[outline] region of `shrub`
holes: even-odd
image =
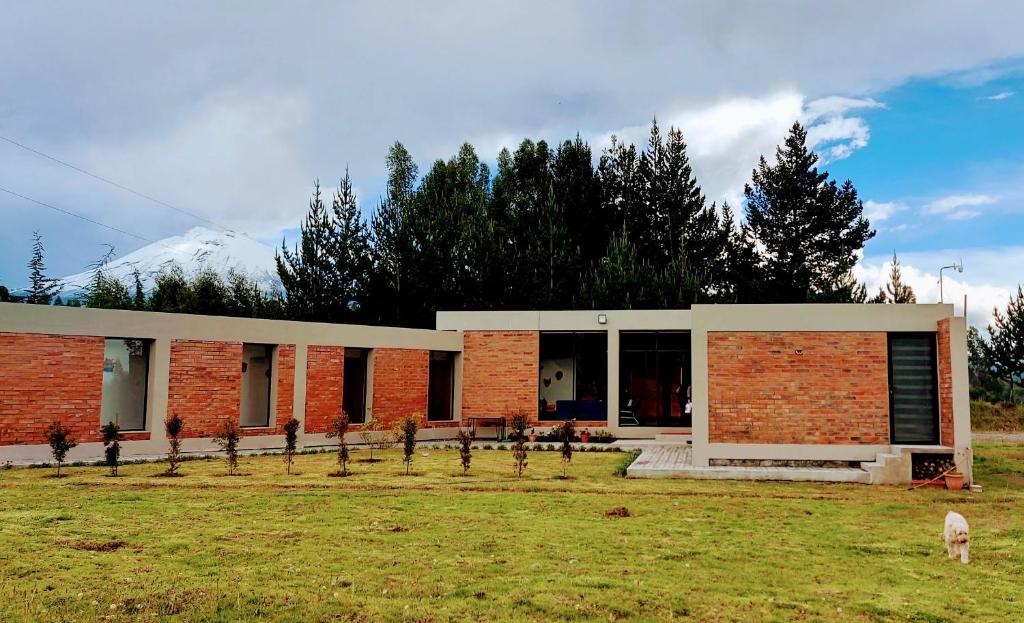
[[[345,477],[349,475],[347,467],[349,460],[349,451],[345,437],[350,424],[349,416],[343,412],[339,416],[333,419],[330,423],[330,429],[326,437],[337,439],[337,461],[339,466],[339,470],[331,475]]]
[[[635,449],[630,451],[624,456],[621,459],[617,465],[614,474],[621,477],[626,477],[628,468],[641,454],[641,450]]]
[[[61,467],[69,451],[78,445],[71,436],[71,432],[59,422],[53,422],[48,426],[46,436],[49,444],[51,448],[52,454],[57,465],[56,477],[61,478]]]
[[[301,422],[293,417],[286,422],[284,426],[285,436],[285,459],[287,467],[287,472],[290,476],[292,465],[297,448],[297,434]]]
[[[473,437],[472,433],[461,428],[458,430],[457,437],[461,464],[464,471],[464,475],[468,474],[472,457],[471,448]]]
[[[617,437],[613,434],[605,430],[598,430],[591,434],[591,443],[610,443],[616,441]]]
[[[573,453],[572,443],[575,438],[575,420],[570,419],[563,422],[558,428],[559,436],[561,443],[561,457],[563,468],[563,477],[567,477],[568,467],[571,462]]]
[[[166,435],[169,441],[168,462],[169,464],[165,474],[169,476],[179,475],[177,471],[181,461],[180,455],[181,451],[181,442],[180,435],[182,431],[184,422],[180,415],[174,414],[167,418],[165,422],[165,429]]]
[[[237,424],[231,419],[225,419],[221,430],[214,440],[221,448],[225,452],[226,456],[228,471],[228,475],[236,475],[238,464],[238,445],[241,438],[241,431]]]
[[[526,441],[526,431],[528,427],[528,417],[523,411],[513,413],[509,419],[510,435],[513,441],[513,455],[517,476],[521,477],[524,470],[528,464]]]
[[[112,477],[116,477],[118,473],[120,446],[120,428],[118,424],[114,422],[109,422],[101,427],[101,431],[103,442],[105,449],[105,464],[110,467]]]
[[[396,425],[396,436],[403,443],[404,460],[406,467],[406,476],[410,473],[411,464],[415,450],[416,440],[416,434],[418,430],[420,421],[420,414],[415,413],[399,420]]]
[[[363,425],[359,433],[363,444],[367,446],[369,450],[369,459],[366,461],[372,463],[383,459],[373,457],[374,449],[382,452],[394,446],[396,439],[394,431],[387,429],[382,422],[371,420]]]

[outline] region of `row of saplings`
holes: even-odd
[[[406,474],[410,472],[416,445],[416,435],[420,427],[421,416],[415,414],[400,419],[390,433],[376,427],[364,426],[360,433],[370,450],[370,462],[374,461],[372,454],[373,448],[385,448],[398,443],[403,449]],[[528,464],[527,439],[528,417],[521,412],[510,416],[509,424],[514,470],[520,478]],[[169,445],[167,457],[168,468],[160,475],[171,477],[182,476],[179,467],[183,460],[181,447],[184,419],[175,413],[165,421],[165,430]],[[220,431],[213,439],[225,453],[228,475],[237,475],[239,447],[243,431],[233,420],[225,420]],[[329,476],[349,476],[351,460],[346,436],[350,427],[349,417],[343,413],[331,422],[327,438],[336,439],[338,470]],[[56,477],[61,478],[61,469],[70,450],[77,446],[70,430],[57,421],[47,428],[47,437],[56,466]],[[105,463],[109,466],[112,476],[117,476],[120,459],[121,430],[117,423],[109,422],[100,428],[105,450]],[[568,420],[557,426],[556,435],[561,443],[562,477],[567,477],[574,450],[572,444],[576,437],[574,420]],[[292,474],[292,467],[297,451],[299,420],[291,418],[283,426],[285,437],[284,459],[287,473]],[[461,428],[456,433],[463,475],[468,474],[471,465],[473,433]]]

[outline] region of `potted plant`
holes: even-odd
[[[528,439],[532,444],[532,442],[536,442],[538,436],[534,428],[531,428],[528,434]]]
[[[958,468],[954,466],[945,473],[945,484],[947,489],[952,490],[962,490],[964,486],[965,476]]]
[[[580,434],[580,439],[582,443],[589,443],[591,435],[588,429],[584,429]]]

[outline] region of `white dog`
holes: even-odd
[[[959,555],[961,563],[966,564],[969,562],[969,527],[965,518],[958,513],[951,511],[946,514],[944,530],[944,539],[947,546],[947,551],[950,558],[954,558]]]

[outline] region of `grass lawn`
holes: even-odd
[[[561,471],[558,452],[531,452],[526,476],[513,478],[509,451],[475,451],[471,475],[463,478],[455,449],[417,452],[413,476],[405,476],[399,454],[390,451],[381,464],[355,463],[355,476],[331,479],[332,454],[298,456],[297,475],[286,476],[281,457],[242,457],[241,476],[227,478],[222,460],[185,462],[183,479],[155,478],[164,464],[130,465],[115,479],[100,467],[75,467],[58,481],[48,469],[0,469],[0,621],[182,620],[367,621],[563,620],[862,621],[1019,621],[1024,611],[1024,446],[978,445],[976,478],[986,487],[983,494],[854,485],[628,480],[612,475],[622,453],[578,453],[568,481],[552,478]],[[972,525],[972,565],[947,560],[940,536],[944,514],[955,507]],[[624,505],[631,517],[608,517],[605,512]]]

